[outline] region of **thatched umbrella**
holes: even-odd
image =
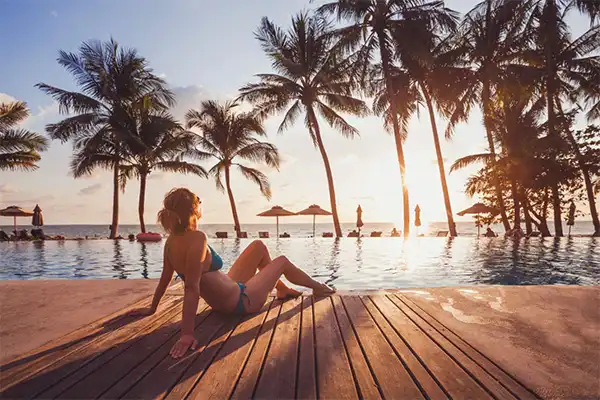
[[[34,215],[32,212],[26,211],[21,208],[17,206],[10,206],[6,208],[1,210],[0,211],[0,216],[4,216],[13,217],[14,228],[15,234],[16,232],[16,218],[19,217],[30,217]]]
[[[363,213],[361,206],[359,205],[356,212],[357,212],[357,220],[356,225],[358,229],[359,233],[359,237],[360,235],[360,231],[362,227],[364,224],[362,220],[362,211]]]
[[[297,214],[287,210],[280,206],[275,206],[270,209],[261,213],[257,214],[257,216],[266,217],[276,217],[277,233],[277,238],[279,238],[279,217],[289,216],[293,216]]]
[[[480,214],[498,214],[498,210],[492,207],[486,205],[482,203],[477,203],[472,206],[458,213],[459,216],[463,216],[469,214],[473,214],[477,215],[476,222],[478,230],[478,236],[480,236]]]
[[[298,215],[312,215],[313,217],[313,238],[315,235],[315,220],[317,215],[323,215],[327,216],[332,215],[332,213],[328,211],[324,210],[319,206],[315,204],[314,204],[303,210],[296,213]]]
[[[36,227],[40,227],[44,225],[42,211],[42,209],[36,203],[36,206],[33,211],[32,224],[32,225]]]

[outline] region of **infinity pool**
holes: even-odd
[[[368,238],[359,240],[346,238],[338,240],[317,238],[313,239],[265,240],[273,256],[284,254],[314,277],[343,290],[357,289],[408,288],[486,284],[509,285],[551,285],[555,284],[600,285],[600,238],[531,239],[516,241],[499,238],[484,239],[468,238],[423,238],[404,240],[400,238]],[[125,241],[89,240],[87,241],[0,243],[0,279],[103,279],[158,278],[161,270],[163,242],[143,244]],[[212,240],[212,247],[220,253],[227,267],[252,240]]]

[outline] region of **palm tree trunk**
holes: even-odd
[[[596,206],[594,192],[589,170],[585,162],[583,155],[580,150],[577,142],[571,131],[567,129],[565,133],[566,133],[567,138],[570,143],[577,160],[584,179],[590,210],[590,214],[593,222],[594,228],[593,236],[600,237],[600,222]]]
[[[490,92],[489,81],[484,82],[483,93],[484,124],[485,126],[489,149],[495,163],[496,157],[495,148],[490,119],[491,114],[490,99]],[[505,232],[510,231],[510,223],[506,212],[506,208],[498,176],[494,168],[492,172],[492,183],[494,186],[497,202]]]
[[[521,219],[520,216],[520,205],[519,196],[516,179],[512,179],[511,182],[511,190],[513,198],[514,208],[514,229],[520,228]]]
[[[232,211],[234,222],[234,229],[236,232],[236,237],[239,237],[241,230],[240,224],[234,197],[233,194],[230,183],[230,165],[225,165],[225,178],[227,191]]]
[[[114,239],[118,237],[119,206],[119,169],[119,162],[117,156],[115,162],[113,169],[113,199],[112,222],[110,232],[110,239]]]
[[[421,87],[426,99],[433,135],[436,154],[441,183],[449,230],[451,238],[457,236],[456,226],[454,221],[451,203],[448,190],[445,171],[443,158],[435,116],[431,97],[425,85],[421,83]]]
[[[138,210],[140,225],[140,229],[142,233],[146,233],[146,228],[144,219],[145,197],[146,186],[147,178],[147,174],[143,172],[140,176],[140,186],[139,197]]]
[[[404,219],[403,228],[404,236],[408,238],[410,231],[410,209],[408,188],[406,182],[406,167],[401,134],[396,112],[397,108],[394,92],[393,83],[390,73],[390,56],[385,46],[380,44],[380,55],[382,60],[382,64],[385,77],[386,87],[392,113],[392,124],[400,172],[403,197],[403,213]],[[380,30],[378,33],[379,43],[385,43],[385,34]]]
[[[532,233],[533,232],[531,214],[530,215],[527,199],[527,195],[525,190],[522,185],[520,188],[520,198],[524,216],[526,228],[526,232],[528,235]]]
[[[335,190],[331,167],[329,161],[322,139],[319,125],[312,106],[308,105],[307,110],[309,120],[312,127],[315,138],[324,163],[329,189],[329,194],[334,226],[336,233],[336,237],[341,237],[343,236],[338,215]]]
[[[547,77],[546,92],[548,123],[549,137],[556,137],[556,115],[554,105],[557,67],[554,55],[556,46],[556,40],[558,36],[558,31],[556,17],[557,8],[554,0],[547,0],[547,21],[550,25],[550,35],[546,39],[546,71]],[[551,188],[552,192],[553,214],[555,230],[555,236],[560,237],[564,236],[562,227],[562,223],[560,194],[558,182],[552,182]]]

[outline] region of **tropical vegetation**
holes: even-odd
[[[43,136],[17,126],[29,116],[29,110],[24,102],[16,101],[8,103],[0,103],[0,170],[21,171],[30,171],[38,168],[37,162],[40,160],[40,153],[48,148],[48,140]]]
[[[266,136],[262,118],[255,112],[242,112],[238,111],[239,104],[232,102],[220,103],[211,100],[202,102],[200,110],[189,110],[185,116],[187,129],[197,128],[200,132],[200,136],[197,141],[197,148],[188,150],[188,154],[197,159],[212,159],[217,162],[209,169],[208,174],[214,178],[217,188],[222,191],[227,191],[232,212],[236,234],[240,237],[241,227],[231,183],[231,176],[232,168],[236,168],[244,177],[257,185],[265,198],[271,199],[271,187],[267,176],[258,169],[249,165],[263,164],[278,170],[280,165],[280,158],[277,148],[272,144],[257,139]],[[241,164],[242,160],[252,163],[247,165]]]
[[[214,178],[218,188],[228,193],[236,232],[242,232],[231,183],[231,166],[255,183],[268,200],[272,194],[267,175],[259,170],[259,163],[278,170],[280,160],[276,147],[266,141],[265,118],[281,116],[278,133],[286,132],[302,117],[307,133],[323,160],[336,236],[341,236],[334,176],[323,138],[323,122],[348,139],[360,135],[347,116],[364,117],[374,112],[393,136],[401,180],[404,235],[410,232],[410,197],[406,181],[405,139],[410,135],[409,122],[423,110],[430,124],[450,236],[457,235],[448,187],[441,132],[450,140],[458,127],[480,109],[483,121],[481,133],[487,144],[487,150],[462,157],[452,164],[450,171],[478,164],[480,169],[467,180],[465,190],[499,212],[486,222],[501,222],[506,231],[524,226],[528,233],[538,230],[545,236],[563,236],[563,209],[573,201],[587,204],[596,235],[600,236],[600,224],[596,202],[600,184],[600,129],[595,125],[600,119],[600,3],[596,0],[483,0],[461,18],[441,1],[409,0],[335,0],[293,16],[289,27],[282,27],[264,16],[255,35],[271,65],[271,71],[265,71],[240,89],[238,99],[226,102],[206,101],[187,113],[185,128],[168,113],[175,96],[134,49],[123,49],[115,41],[83,43],[78,53],[60,52],[58,62],[72,74],[80,91],[75,93],[45,84],[36,85],[56,100],[65,119],[46,128],[50,138],[73,143],[72,173],[77,177],[101,168],[113,170],[113,222],[111,236],[117,236],[119,192],[132,177],[140,180],[139,214],[142,232],[146,179],[155,170],[187,173]],[[15,127],[28,114],[23,102],[0,106],[0,169],[33,169],[47,143],[43,137]],[[574,37],[565,18],[576,11],[591,22],[581,35]],[[217,162],[207,170],[196,163],[211,159]],[[251,103],[252,109],[242,113],[243,102]]]

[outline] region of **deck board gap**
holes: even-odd
[[[519,394],[514,391],[509,385],[507,385],[490,372],[478,361],[466,352],[461,349],[453,340],[435,326],[422,318],[425,322],[447,340],[460,350],[463,354],[487,373],[502,386],[517,398],[519,398]],[[497,368],[516,383],[527,391],[536,398],[540,398],[537,394],[515,377],[499,365],[459,336],[453,333],[466,347],[478,354]],[[393,295],[408,308],[418,315],[421,313],[426,315],[448,331],[451,332],[453,331],[450,329],[418,305],[402,296]]]
[[[300,309],[300,313],[298,330],[297,339],[298,347],[297,345],[296,368],[294,392],[294,398],[297,399],[298,397],[298,387],[300,372],[301,343],[302,335],[303,312],[304,312],[303,302],[301,296]]]
[[[489,394],[492,398],[497,399],[497,396],[485,385],[477,378],[473,372],[472,372],[465,366],[453,355],[437,340],[425,330],[412,318],[403,310],[392,300],[392,302],[415,326],[444,352],[449,358],[475,381],[483,390]],[[492,374],[480,365],[475,363],[480,366],[485,373],[500,383]],[[458,351],[464,354],[468,358],[472,360],[467,354],[459,348],[451,341],[449,342],[456,347]],[[435,328],[424,320],[423,320],[426,324],[430,326],[437,331]]]
[[[314,295],[311,299],[311,306],[312,318],[313,324],[312,322],[313,344],[313,349],[315,380],[315,388],[316,398],[318,399],[320,398],[319,389],[318,361],[317,354],[316,327],[316,323],[314,301]]]
[[[237,376],[234,384],[229,394],[228,398],[230,399],[237,388],[238,385],[244,370],[245,369],[250,358],[254,350],[256,343],[262,332],[262,329],[267,320],[268,314],[273,306],[274,302],[273,296],[270,296],[270,300],[269,305],[266,311],[265,310],[265,315],[257,331],[256,335],[253,340],[252,344],[249,351],[244,360]]]
[[[342,306],[343,306],[344,310],[348,316],[348,320],[365,361],[366,364],[370,372],[377,387],[379,393],[382,399],[385,399],[381,386],[375,373],[365,350],[352,320],[348,311],[345,303],[342,296],[340,297]],[[355,384],[357,388],[357,393],[359,394],[359,398],[361,398],[361,393],[351,360],[350,363],[351,368],[355,380]],[[339,322],[337,314],[334,307],[334,312],[336,315],[336,320],[339,327]],[[344,340],[344,346],[348,355],[350,361],[350,355],[346,347],[346,344]]]
[[[431,377],[449,399],[453,399],[449,392],[430,369],[422,358],[418,354],[418,353],[397,329],[380,307],[369,297],[369,300],[382,316],[383,318],[404,344],[419,363]],[[394,352],[409,372],[415,381],[419,382],[412,374],[399,353],[384,332],[384,335],[394,350]],[[423,387],[418,383],[419,388],[426,398],[428,397]],[[377,325],[383,334],[383,332],[378,323]]]
[[[258,374],[252,393],[252,398],[255,398],[257,389],[258,389],[259,383],[261,379],[265,364],[266,364],[270,349],[275,333],[283,307],[283,301],[279,308],[277,316],[275,319],[274,323],[265,352]]]

